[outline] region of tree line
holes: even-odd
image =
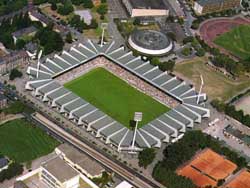
[[[243,110],[236,110],[235,106],[231,104],[226,104],[216,99],[212,101],[211,100],[211,105],[219,111],[219,112],[223,112],[227,115],[235,119],[245,125],[249,127],[250,127],[250,115],[248,114],[244,115],[244,114]]]

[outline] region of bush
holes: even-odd
[[[159,69],[164,72],[167,71],[168,71],[172,72],[174,68],[175,64],[175,61],[171,60],[167,61],[169,62],[164,62],[159,65]]]
[[[9,78],[11,80],[15,80],[13,79],[18,78],[22,77],[23,73],[22,75],[22,71],[21,73],[18,69],[14,68],[16,69],[12,69],[10,73]]]
[[[146,169],[148,165],[152,163],[155,157],[156,153],[154,149],[152,148],[147,148],[145,149],[140,152],[139,153],[138,157],[139,161],[139,165],[140,167],[144,167]]]
[[[8,169],[6,169],[0,172],[0,182],[3,182],[5,180],[9,180],[14,177],[23,173],[23,166],[17,163],[13,163],[9,165]]]

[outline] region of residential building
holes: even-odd
[[[232,9],[240,6],[241,0],[198,0],[194,2],[193,8],[196,13],[196,14],[200,15],[215,12],[219,12],[225,10]]]
[[[71,166],[85,175],[91,179],[95,177],[100,177],[105,170],[101,165],[86,155],[79,151],[75,148],[66,144],[62,144],[55,149],[55,152],[59,155]]]
[[[23,50],[20,51],[14,52],[13,52],[3,57],[0,57],[0,75],[3,74],[5,74],[12,70],[14,68],[18,67],[22,67],[27,64],[28,64],[29,60],[29,57],[27,53]]]
[[[20,30],[16,31],[12,33],[12,36],[14,40],[15,45],[17,41],[17,40],[25,36],[30,36],[34,35],[37,31],[37,28],[33,26],[29,26],[31,27],[24,28]]]
[[[131,17],[139,17],[156,16],[168,16],[169,12],[163,0],[122,0],[122,1]]]
[[[88,178],[75,169],[71,167],[68,163],[59,156],[54,156],[54,157],[43,163],[42,164],[39,168],[32,171],[22,176],[17,178],[16,181],[20,183],[15,184],[20,187],[24,187],[49,188],[77,188],[81,187],[88,188],[98,188],[98,186],[96,185]]]
[[[7,99],[4,95],[0,93],[0,109],[5,108],[7,105]],[[0,170],[1,168],[1,163],[2,161],[1,160],[3,159],[0,159]]]

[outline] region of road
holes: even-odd
[[[102,164],[107,168],[111,170],[121,176],[129,182],[133,184],[135,186],[139,188],[153,188],[160,187],[157,185],[150,185],[147,181],[143,180],[138,177],[133,173],[125,169],[116,163],[112,160],[103,155],[90,146],[84,143],[61,128],[51,121],[46,118],[40,114],[37,113],[34,117],[34,118],[45,126],[51,131],[63,139],[90,156],[91,156]]]

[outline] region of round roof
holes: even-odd
[[[154,50],[161,50],[167,48],[171,45],[171,41],[170,40],[167,36],[162,33],[158,31],[152,30],[135,30],[131,35],[130,37],[133,42],[134,43],[139,46],[145,49]]]

